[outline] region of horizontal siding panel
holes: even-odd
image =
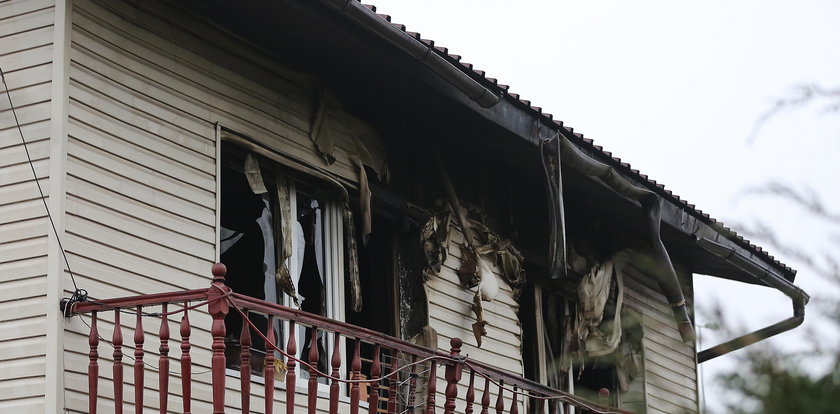
[[[459,286],[450,288],[449,284],[440,283],[441,279],[437,277],[427,282],[429,287],[428,293],[430,300],[434,302],[444,309],[452,309],[464,315],[472,315],[472,311],[471,307],[474,294],[474,290],[469,291]],[[494,322],[499,326],[509,327],[509,331],[519,333],[519,322],[515,312],[510,306],[501,302],[502,297],[506,296],[506,293],[500,292],[499,296],[492,302],[482,302],[485,316],[488,322]]]
[[[74,101],[70,108],[70,117],[72,122],[91,131],[93,136],[98,136],[98,140],[88,143],[101,147],[106,142],[114,141],[114,145],[121,142],[138,153],[142,153],[151,160],[153,165],[166,166],[165,170],[184,171],[179,174],[175,174],[176,177],[187,176],[187,179],[181,178],[182,181],[193,182],[212,181],[212,177],[215,173],[215,164],[212,157],[195,151],[179,142],[189,138],[199,141],[197,146],[212,154],[213,149],[208,146],[204,147],[205,140],[197,136],[190,138],[181,134],[173,133],[168,129],[162,132],[172,136],[171,138],[153,134],[148,130],[127,122],[127,120]],[[79,99],[91,99],[81,96],[90,92],[80,89],[74,96]],[[114,112],[112,108],[103,108],[104,111]],[[204,184],[203,188],[212,190]],[[163,170],[159,166],[156,170]]]
[[[204,173],[177,162],[173,159],[156,154],[138,146],[134,142],[119,138],[114,135],[108,135],[88,125],[72,121],[69,128],[69,135],[89,146],[105,153],[117,162],[140,166],[144,172],[156,176],[161,176],[167,182],[172,182],[176,185],[189,188],[201,197],[207,197],[207,193],[213,194],[215,190],[214,173]],[[169,155],[176,158],[179,152],[173,150]],[[122,131],[114,131],[114,133],[122,135]],[[96,124],[102,125],[101,121]]]
[[[195,167],[206,171],[210,170],[208,163],[214,166],[215,144],[210,140],[216,133],[212,125],[187,123],[187,119],[181,122],[162,108],[151,106],[152,112],[145,111],[140,107],[146,105],[135,105],[131,94],[114,94],[112,87],[102,90],[108,83],[92,77],[87,79],[87,83],[71,81],[70,90],[70,114],[76,119],[87,121],[93,116],[113,118],[136,129],[139,133],[167,141],[175,146],[176,153],[183,154],[181,160]],[[83,73],[70,78],[84,77]],[[92,112],[86,117],[81,114],[85,112]],[[76,72],[71,67],[71,74]]]
[[[39,160],[33,160],[31,167],[28,162],[23,164],[17,164],[10,166],[4,166],[0,167],[0,188],[12,184],[22,183],[30,187],[37,192],[37,188],[32,171],[33,167],[43,189],[48,184],[46,180],[40,180],[47,176],[49,167],[47,158]],[[15,189],[19,189],[17,186]]]
[[[45,375],[46,371],[46,364],[44,356],[37,356],[28,358],[0,361],[0,382],[12,379],[39,376]]]
[[[179,199],[183,202],[192,204],[209,209],[215,209],[215,195],[208,191],[198,189],[190,185],[169,178],[149,169],[143,165],[137,164],[126,159],[120,159],[112,154],[80,142],[75,136],[71,136],[67,147],[68,157],[72,157],[82,159],[89,163],[100,166],[117,175],[136,182],[145,184]]]
[[[0,225],[0,244],[12,243],[20,240],[24,240],[41,237],[47,234],[48,224],[47,217],[42,217]]]
[[[29,155],[33,161],[38,160],[43,160],[49,158],[50,147],[50,143],[49,139],[41,139],[37,141],[27,140],[26,147],[22,144],[8,147],[0,149],[0,157],[6,167],[11,167],[23,164],[29,167],[29,158],[27,158],[26,151],[28,149]],[[31,168],[29,178],[32,178]]]
[[[46,351],[46,337],[42,335],[26,338],[20,338],[13,340],[0,342],[0,361],[5,360],[9,360],[32,357],[36,357],[44,355]]]
[[[670,349],[661,345],[646,339],[644,343],[646,354],[646,360],[652,361],[675,372],[692,379],[695,372],[695,368],[692,361]]]
[[[154,272],[154,268],[146,267],[141,267],[125,269],[118,267],[119,263],[109,260],[111,254],[107,250],[105,254],[90,254],[94,259],[77,254],[73,255],[73,269],[79,279],[79,283],[83,283],[91,297],[102,299],[172,291],[183,289],[191,289],[208,287],[210,283],[209,276],[201,275],[187,275],[175,270],[171,270],[160,272]]]
[[[53,51],[53,44],[47,44],[40,46],[23,50],[18,50],[10,53],[0,54],[0,64],[4,68],[4,72],[8,75],[27,68],[44,65],[50,65],[52,61]]]
[[[41,205],[40,209],[44,210],[43,203],[40,198],[40,194],[35,181],[31,179],[32,174],[30,169],[30,179],[28,182],[22,182],[0,186],[0,206],[12,208],[11,206],[16,203],[38,201],[36,202]],[[38,181],[42,189],[48,188],[48,179],[40,179]],[[37,214],[37,210],[29,214]],[[0,174],[2,174],[3,169],[0,167]]]
[[[171,55],[159,49],[169,43],[151,37],[146,33],[134,33],[144,37],[150,37],[151,44],[138,39],[131,39],[113,27],[89,17],[81,12],[75,22],[77,27],[73,34],[75,43],[80,47],[84,47],[90,53],[105,57],[115,64],[125,68],[129,68],[139,77],[156,80],[161,87],[198,98],[217,112],[225,112],[254,124],[258,118],[268,117],[282,120],[300,131],[306,131],[309,127],[308,118],[283,109],[306,101],[306,96],[300,95],[296,101],[285,97],[278,91],[273,91],[242,78],[239,74],[222,69],[217,62],[207,61],[180,47]],[[206,71],[210,67],[215,67],[226,73],[226,77]],[[104,39],[95,33],[113,33],[117,34]],[[251,83],[251,88],[230,82],[236,80],[242,83]],[[201,62],[205,65],[203,69],[198,69]]]
[[[144,262],[144,266],[134,268],[146,272],[156,268],[151,263],[158,263],[165,266],[166,271],[160,272],[157,277],[165,278],[170,277],[168,273],[172,273],[170,269],[180,270],[189,274],[206,274],[209,268],[213,258],[202,259],[162,248],[154,244],[131,235],[120,232],[85,218],[68,214],[66,218],[67,237],[66,250],[75,253],[78,248],[85,246],[94,248],[95,256],[104,259],[115,266],[131,269],[131,264],[138,260]],[[83,244],[77,243],[79,239],[70,235],[83,237],[89,241]],[[107,253],[96,249],[111,250]],[[84,250],[79,250],[80,254],[84,255]]]
[[[0,264],[0,282],[9,283],[20,280],[40,277],[46,275],[46,262],[45,257],[34,257],[26,259],[11,261],[3,260]],[[12,294],[0,289],[0,294]],[[27,292],[27,288],[20,286],[23,292]],[[45,286],[40,292],[45,292]]]
[[[697,386],[696,378],[692,375],[693,371],[685,371],[679,372],[673,369],[673,367],[660,365],[657,361],[651,360],[646,362],[645,368],[648,373],[695,390]]]
[[[11,72],[4,72],[7,83],[9,87],[13,102],[16,106],[26,106],[38,102],[49,100],[51,96],[51,90],[50,86],[52,78],[52,66],[49,62],[45,62],[40,65],[29,67]],[[4,97],[4,105],[1,109],[8,109],[8,99]]]
[[[216,150],[210,140],[215,134],[213,124],[189,112],[176,100],[161,102],[140,92],[151,87],[137,80],[140,91],[134,90],[123,84],[127,79],[125,75],[120,73],[109,73],[116,71],[107,65],[89,57],[81,56],[81,52],[76,49],[71,49],[72,62],[70,72],[71,86],[87,88],[91,90],[99,91],[100,95],[96,101],[86,102],[90,106],[105,111],[111,111],[111,105],[123,105],[144,116],[136,116],[126,121],[136,125],[148,125],[153,128],[153,122],[158,122],[163,126],[176,128],[186,133],[194,134],[200,132],[199,136],[204,137],[208,140],[207,145]],[[71,88],[70,93],[71,99],[76,99],[75,89]],[[98,73],[96,69],[104,71],[111,76]],[[85,65],[81,64],[78,60],[83,58]]]
[[[35,396],[37,397],[19,398],[0,401],[0,412],[7,414],[12,414],[37,413],[46,412],[45,404],[43,396]]]
[[[671,390],[664,390],[648,382],[647,390],[650,404],[663,409],[670,413],[682,413],[697,412],[697,404],[695,400],[686,398]]]
[[[52,26],[54,21],[54,11],[52,7],[47,7],[42,9],[29,11],[24,14],[19,14],[0,19],[0,37],[3,37],[26,32],[31,31],[35,29]],[[9,16],[5,14],[1,16]]]
[[[25,138],[27,143],[48,140],[50,137],[50,127],[49,122],[36,122],[35,124],[21,125],[21,130]],[[4,130],[0,130],[0,150],[4,150],[11,147],[22,146],[23,143],[20,137],[20,133],[16,126],[11,126]]]
[[[0,51],[14,51],[25,50],[51,44],[53,40],[53,28],[49,25],[48,27],[36,28],[4,37],[0,37]]]
[[[13,280],[0,282],[0,303],[12,302],[28,298],[40,297],[46,294],[46,275],[34,275],[30,276],[25,273],[17,273],[12,276]],[[37,268],[43,268],[45,272],[46,262],[45,258],[39,258],[37,259],[30,259],[29,261],[35,263]],[[12,270],[6,270],[0,267],[0,274],[7,272],[15,272]],[[3,278],[8,277],[4,274]]]
[[[51,111],[51,104],[47,101],[25,106],[18,103],[15,97],[12,98],[15,105],[18,120],[22,126],[41,121],[49,120]],[[0,132],[14,134],[19,138],[16,124],[13,116],[11,116],[11,112],[8,108],[8,103],[0,105]]]
[[[95,221],[114,230],[119,233],[127,234],[176,252],[186,254],[197,258],[209,260],[213,257],[215,250],[213,240],[200,241],[190,237],[173,232],[166,228],[147,222],[137,220],[117,210],[98,204],[74,197],[68,197],[67,213],[80,217],[95,217]],[[121,239],[120,234],[115,234],[114,238]]]
[[[0,342],[46,335],[45,334],[45,330],[46,316],[34,317],[22,319],[0,321]]]
[[[0,3],[0,16],[6,16],[3,18],[11,18],[32,13],[42,9],[51,7],[54,3],[54,0],[11,0]],[[0,19],[1,23],[3,19]]]
[[[101,166],[90,164],[81,159],[75,158],[67,165],[68,171],[68,181],[75,179],[80,179],[117,193],[136,202],[138,208],[154,207],[194,222],[199,225],[215,227],[215,218],[214,211],[215,205],[211,208],[200,206],[156,189],[143,183],[129,180]]]
[[[680,413],[685,412],[697,412],[698,408],[696,397],[697,386],[695,356],[693,347],[682,342],[670,309],[663,295],[657,290],[641,280],[647,277],[632,267],[626,272],[625,285],[625,297],[627,306],[641,313],[645,336],[643,341],[645,360],[645,377],[648,412]]]
[[[2,226],[12,223],[16,223],[33,219],[46,216],[46,212],[42,199],[38,198],[24,201],[16,200],[9,204],[0,205],[0,230],[5,228]],[[0,239],[3,239],[2,233]]]
[[[47,252],[47,237],[45,235],[40,237],[12,242],[8,243],[0,244],[0,257],[3,257],[4,262],[10,262],[27,259],[46,256]]]
[[[45,379],[42,375],[38,377],[22,378],[12,380],[0,381],[0,395],[2,395],[4,400],[12,400],[43,396],[45,395]]]
[[[203,225],[161,209],[150,206],[143,206],[139,209],[136,200],[86,181],[75,179],[67,181],[67,193],[73,197],[92,203],[109,207],[113,210],[118,211],[135,219],[146,223],[150,226],[160,228],[207,243],[214,243],[215,237],[215,231],[211,226]]]
[[[0,321],[19,321],[26,318],[41,317],[46,315],[47,307],[45,292],[42,292],[41,295],[25,298],[22,297],[12,301],[0,302],[0,312],[4,316],[0,317]],[[4,284],[0,284],[0,287],[5,288]]]
[[[288,122],[302,130],[308,129],[308,110],[303,110],[299,104],[310,96],[311,76],[291,71],[262,56],[262,52],[234,37],[220,36],[217,27],[196,21],[187,29],[173,22],[165,12],[154,8],[135,8],[130,5],[112,2],[95,4],[88,2],[79,8],[82,14],[103,16],[112,15],[105,19],[99,18],[97,23],[107,25],[109,31],[123,33],[115,41],[124,38],[143,48],[131,48],[123,43],[117,43],[132,53],[155,63],[187,79],[203,79],[199,84],[205,85],[214,91],[222,91],[234,101],[252,101],[257,99],[271,102],[294,116]],[[183,21],[191,19],[182,14]],[[142,31],[136,30],[136,26],[142,26]],[[147,53],[153,52],[158,58]],[[244,66],[239,62],[248,62]]]

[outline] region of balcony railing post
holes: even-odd
[[[190,352],[191,348],[190,340],[191,332],[191,327],[189,319],[189,315],[188,302],[184,302],[184,310],[182,319],[180,325],[181,347],[181,371],[182,397],[184,414],[191,414],[191,371],[192,361]]]
[[[316,405],[317,401],[318,381],[318,374],[317,369],[319,358],[320,358],[318,350],[318,327],[313,325],[310,329],[311,336],[310,337],[309,352],[308,356],[310,365],[309,373],[307,409],[309,414],[316,414],[317,409]]]
[[[90,348],[89,357],[88,378],[89,382],[89,413],[94,414],[97,412],[98,382],[99,377],[98,356],[99,356],[98,352],[99,338],[97,322],[97,312],[93,311],[91,315],[91,323],[89,335],[89,344]]]
[[[360,385],[358,381],[362,378],[360,373],[361,367],[360,349],[361,341],[357,337],[355,340],[353,355],[351,361],[351,379],[353,381],[350,387],[350,414],[358,414],[359,410],[360,390]]]
[[[114,329],[112,337],[113,350],[113,365],[112,370],[113,374],[115,414],[123,414],[123,364],[122,360],[124,355],[122,350],[123,342],[122,327],[120,317],[121,311],[117,308],[114,312]]]
[[[445,393],[444,414],[453,414],[455,410],[455,400],[457,396],[457,385],[461,378],[462,372],[462,363],[460,360],[460,351],[463,344],[462,340],[458,338],[451,338],[450,343],[451,347],[450,356],[452,360],[448,362],[445,371],[445,378],[447,382]]]
[[[472,370],[470,370],[470,374],[468,388],[466,394],[466,399],[465,414],[473,414],[474,410],[475,392],[474,382],[475,378],[475,372]]]
[[[370,383],[369,404],[369,414],[377,414],[379,403],[379,395],[381,368],[380,354],[381,348],[380,344],[375,344],[373,357],[370,374],[370,379],[375,379],[378,381]]]
[[[241,400],[242,413],[250,413],[250,404],[251,394],[250,390],[251,380],[251,347],[252,343],[250,331],[250,326],[243,320],[240,336],[240,378]],[[248,316],[247,308],[243,313]]]
[[[433,358],[430,362],[429,377],[428,376],[427,392],[425,414],[435,414],[435,395],[437,387],[437,363]]]
[[[134,370],[135,414],[143,414],[144,398],[144,382],[145,376],[144,353],[143,347],[145,342],[145,335],[142,321],[143,319],[142,306],[137,306],[135,310],[136,316],[135,332],[133,337],[135,346],[134,357],[135,361],[134,366]]]
[[[213,339],[212,346],[211,368],[212,372],[213,414],[224,414],[225,375],[226,364],[225,357],[225,346],[224,339],[226,332],[224,319],[229,310],[228,302],[222,296],[227,293],[228,289],[225,285],[226,267],[220,263],[215,263],[212,268],[213,280],[208,293],[208,311],[212,317],[211,334]]]
[[[268,323],[266,336],[267,340],[265,343],[265,356],[264,377],[265,383],[264,390],[265,396],[264,400],[265,412],[267,414],[273,414],[274,398],[274,381],[275,365],[274,348],[275,344],[274,321],[274,315],[268,315]]]
[[[167,312],[167,303],[162,303],[162,314],[159,332],[160,343],[159,352],[159,387],[160,403],[159,410],[161,414],[166,414],[168,411],[169,387],[169,347],[169,343],[170,334],[168,317]]]
[[[330,395],[329,414],[338,414],[339,398],[340,388],[338,379],[340,375],[340,369],[342,361],[340,351],[340,333],[336,331],[334,334],[332,355],[331,360],[331,367],[332,369],[331,374],[332,378],[330,386]]]

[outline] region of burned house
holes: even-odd
[[[4,309],[0,345],[0,410],[4,412],[187,411],[325,412],[488,412],[699,412],[697,364],[801,324],[808,296],[792,284],[796,272],[582,136],[443,48],[353,0],[261,1],[11,0],[0,4],[0,61],[6,98],[0,104],[0,282]],[[794,306],[793,317],[708,350],[696,349],[693,280],[701,274],[768,286],[787,294]]]

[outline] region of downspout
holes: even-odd
[[[356,0],[319,0],[323,3],[360,26],[365,28],[407,53],[418,63],[424,65],[466,95],[477,104],[484,108],[490,108],[500,102],[501,96],[487,88],[439,55],[432,47],[414,38],[379,16]]]
[[[778,334],[794,329],[804,321],[804,308],[810,297],[802,290],[771,270],[752,261],[737,249],[728,247],[703,237],[697,239],[697,243],[704,249],[737,267],[767,286],[772,287],[780,291],[791,299],[793,307],[793,315],[781,321],[709,348],[698,353],[698,364],[709,360],[753,344]]]
[[[639,202],[644,210],[656,263],[655,270],[653,276],[671,306],[674,317],[683,342],[688,343],[693,342],[695,338],[695,333],[692,322],[688,313],[685,298],[668,252],[661,238],[661,199],[652,191],[634,185],[622,177],[611,167],[586,156],[565,137],[561,135],[558,143],[565,164],[585,175],[599,178],[620,195]]]

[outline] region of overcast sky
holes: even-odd
[[[764,222],[778,231],[781,239],[806,249],[824,249],[829,235],[824,227],[789,204],[765,196],[744,195],[745,191],[775,181],[815,190],[828,205],[840,210],[840,191],[836,182],[840,175],[840,113],[828,114],[818,105],[776,115],[755,131],[757,120],[780,98],[791,96],[794,87],[805,83],[840,88],[840,1],[620,1],[380,0],[372,2],[385,14],[463,58],[529,100],[584,135],[709,214],[729,224]],[[709,277],[697,276],[697,301],[701,307],[719,299],[726,307],[729,319],[754,329],[790,316],[790,303],[783,296],[763,288],[741,286]],[[800,271],[796,283],[814,296],[835,288],[820,282],[800,264],[770,249],[772,253]],[[810,311],[803,328],[774,340],[785,347],[800,341],[808,329],[818,329],[823,322]],[[724,357],[704,364],[706,379],[735,362]],[[721,389],[709,384],[707,397],[710,408],[719,407]],[[704,348],[712,342],[704,331]],[[710,322],[700,314],[699,324]]]

